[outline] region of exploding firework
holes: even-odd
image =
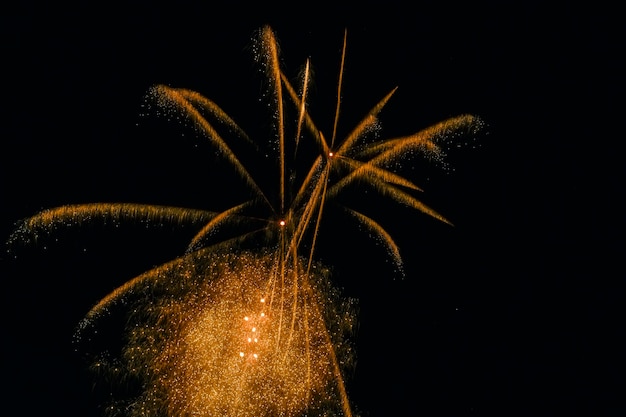
[[[349,340],[356,323],[356,300],[344,297],[330,284],[328,268],[316,261],[315,250],[325,209],[338,207],[382,243],[399,271],[403,271],[400,250],[388,232],[369,215],[341,204],[341,197],[348,189],[368,187],[383,196],[450,225],[450,221],[415,197],[422,189],[392,169],[402,159],[417,152],[439,160],[445,156],[443,144],[458,135],[472,135],[483,125],[480,119],[471,115],[456,116],[407,136],[380,140],[378,116],[396,90],[387,93],[344,138],[337,138],[346,38],[343,43],[335,118],[330,136],[319,130],[306,106],[311,64],[307,61],[295,87],[280,67],[278,43],[271,28],[263,27],[256,38],[255,55],[268,80],[270,102],[275,110],[270,149],[277,152],[277,164],[271,166],[278,192],[269,194],[234,149],[257,150],[263,145],[251,140],[242,128],[213,101],[192,90],[156,85],[149,91],[150,108],[191,124],[218,152],[239,177],[250,198],[220,212],[176,207],[118,203],[96,203],[53,207],[24,220],[10,238],[10,243],[34,241],[58,228],[104,219],[122,223],[129,220],[158,224],[169,223],[197,227],[184,255],[135,277],[113,291],[94,306],[79,324],[75,338],[80,347],[89,350],[98,328],[120,310],[125,315],[124,342],[119,355],[100,351],[88,355],[93,371],[108,378],[137,382],[137,395],[109,404],[110,415],[151,416],[269,416],[336,415],[353,416],[344,379],[347,370],[354,365],[354,352]],[[300,156],[301,149],[316,150],[310,155]]]

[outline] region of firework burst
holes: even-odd
[[[473,115],[456,116],[407,136],[380,140],[378,116],[395,92],[395,88],[379,100],[344,138],[337,137],[346,42],[344,36],[335,115],[331,134],[327,135],[318,128],[308,111],[307,100],[310,78],[310,61],[305,62],[301,77],[294,86],[281,68],[278,44],[271,27],[263,27],[256,36],[255,55],[268,80],[269,101],[274,111],[271,148],[277,152],[277,164],[269,166],[278,192],[268,193],[234,149],[246,148],[256,152],[264,145],[253,141],[237,123],[213,101],[194,91],[157,84],[149,91],[150,107],[191,124],[218,152],[239,177],[250,198],[220,212],[176,207],[118,203],[92,203],[51,208],[24,220],[10,238],[10,243],[34,241],[58,228],[104,219],[119,222],[140,220],[156,224],[170,223],[197,228],[184,255],[133,278],[110,293],[92,308],[78,326],[76,340],[80,347],[88,347],[96,329],[116,311],[123,310],[127,318],[124,347],[118,357],[100,351],[89,356],[93,370],[106,377],[138,381],[139,393],[128,400],[113,402],[108,409],[111,415],[150,416],[244,416],[353,415],[344,380],[345,372],[355,363],[349,336],[356,326],[355,301],[341,296],[329,282],[329,270],[315,259],[315,250],[325,209],[339,207],[385,246],[399,271],[403,271],[400,250],[386,229],[365,213],[339,204],[342,194],[352,188],[369,187],[382,196],[450,225],[450,221],[415,197],[422,189],[390,167],[416,152],[438,159],[444,158],[443,144],[458,134],[473,135],[483,124]],[[302,149],[316,149],[311,155],[300,156]]]

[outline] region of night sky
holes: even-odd
[[[49,207],[90,202],[135,202],[213,209],[226,201],[225,178],[207,176],[205,148],[181,135],[176,123],[165,128],[142,116],[145,93],[156,83],[198,91],[224,108],[255,140],[264,140],[270,121],[258,103],[264,88],[252,56],[252,35],[265,23],[276,31],[286,72],[294,77],[309,56],[315,72],[310,104],[323,131],[331,130],[343,36],[347,28],[347,52],[340,131],[347,132],[392,88],[400,87],[381,114],[383,137],[407,135],[451,116],[468,113],[481,117],[486,126],[473,143],[449,151],[451,170],[442,170],[423,161],[412,179],[424,189],[424,200],[456,224],[453,228],[425,216],[385,205],[374,207],[402,250],[407,276],[396,277],[383,250],[352,226],[336,225],[322,232],[320,256],[335,268],[332,281],[348,296],[359,299],[356,370],[346,378],[351,398],[360,416],[626,416],[624,317],[626,291],[624,267],[622,126],[623,26],[615,10],[523,3],[512,5],[371,2],[278,6],[260,2],[256,5],[180,3],[157,6],[141,1],[131,7],[114,3],[76,5],[35,2],[13,7],[2,14],[3,98],[1,233],[8,237],[16,221]],[[13,253],[2,251],[4,406],[15,403],[16,415],[99,416],[103,391],[72,346],[72,334],[79,320],[100,298],[139,273],[182,254],[190,231],[100,228],[96,225],[64,232]]]

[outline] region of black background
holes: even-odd
[[[444,2],[405,3],[373,2],[320,4],[216,3],[28,3],[3,11],[2,231],[7,237],[16,221],[46,208],[65,204],[107,201],[163,204],[212,209],[224,197],[215,178],[206,176],[204,151],[173,130],[160,131],[146,127],[141,117],[143,97],[151,85],[160,83],[195,90],[215,101],[259,141],[270,122],[257,103],[263,88],[252,58],[251,37],[264,23],[273,26],[281,45],[286,72],[294,76],[309,56],[316,72],[311,104],[323,131],[331,130],[343,31],[349,31],[341,124],[347,131],[390,89],[400,87],[382,114],[383,136],[410,134],[440,120],[466,112],[480,116],[488,126],[475,145],[450,152],[451,172],[418,168],[416,182],[425,189],[424,200],[453,220],[454,229],[419,215],[381,209],[385,225],[400,245],[406,264],[406,278],[395,277],[382,250],[348,227],[326,235],[324,256],[336,267],[334,283],[359,300],[358,363],[348,382],[352,400],[361,416],[415,415],[432,416],[620,416],[626,414],[624,353],[623,188],[621,85],[623,45],[617,10],[552,3],[457,4]],[[142,271],[182,254],[187,235],[170,230],[102,230],[89,226],[83,231],[71,231],[14,253],[3,252],[3,333],[4,407],[20,415],[99,416],[99,389],[70,343],[77,322],[99,298]]]

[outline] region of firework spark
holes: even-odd
[[[324,211],[351,187],[368,187],[385,197],[450,225],[450,221],[414,196],[422,190],[417,185],[389,168],[407,156],[418,152],[440,160],[444,155],[443,143],[460,133],[472,135],[483,125],[480,119],[471,115],[456,116],[408,136],[381,140],[377,137],[379,114],[397,89],[382,97],[344,139],[336,137],[347,40],[344,36],[337,90],[337,102],[330,142],[314,122],[306,106],[310,64],[307,60],[300,85],[296,88],[281,69],[278,44],[271,27],[264,27],[258,32],[255,54],[269,81],[271,101],[275,109],[274,141],[269,148],[278,150],[275,197],[268,193],[233,149],[234,142],[258,151],[259,147],[241,127],[214,102],[192,90],[157,85],[148,92],[158,111],[180,115],[215,147],[241,179],[251,198],[220,212],[197,209],[118,203],[100,203],[64,206],[43,211],[23,221],[11,237],[10,243],[34,241],[58,228],[104,219],[120,223],[127,220],[190,225],[198,230],[182,256],[128,281],[98,302],[82,320],[75,335],[78,346],[90,346],[95,330],[117,310],[127,315],[126,342],[119,357],[103,354],[91,355],[92,368],[103,375],[140,381],[140,392],[128,400],[113,403],[109,408],[111,415],[149,416],[254,416],[343,415],[349,417],[353,414],[343,376],[355,361],[349,337],[355,326],[355,300],[342,297],[329,282],[329,270],[315,260],[315,249]],[[403,267],[399,248],[384,227],[363,212],[341,206],[354,219],[384,244],[399,270]],[[307,159],[288,160],[287,155],[296,155],[305,139],[317,150]],[[285,123],[292,113],[294,123]]]
[[[93,360],[92,369],[108,377],[123,372],[123,377],[141,381],[143,389],[137,397],[110,405],[109,413],[137,416],[149,415],[188,416],[196,415],[219,416],[246,416],[295,415],[314,412],[319,415],[350,414],[341,372],[353,365],[354,353],[349,338],[356,324],[355,300],[343,298],[328,280],[329,271],[321,265],[315,265],[310,275],[287,269],[282,277],[273,252],[236,252],[219,254],[203,248],[138,277],[131,290],[123,290],[114,304],[108,304],[107,313],[121,305],[130,310],[127,341],[121,358],[98,356]],[[91,341],[81,339],[96,329],[106,317],[101,309],[95,309],[81,322],[78,343],[87,346]],[[301,289],[297,292],[285,290],[296,286]]]

